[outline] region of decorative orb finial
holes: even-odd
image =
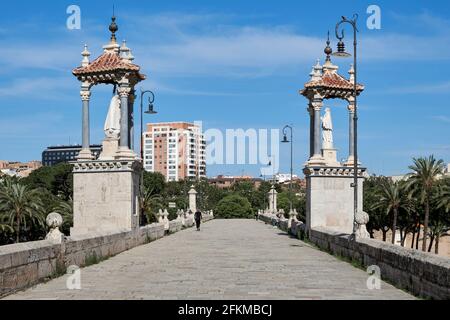
[[[109,27],[110,32],[112,33],[111,38],[111,42],[115,43],[117,42],[116,39],[115,33],[119,30],[118,26],[116,22],[116,17],[113,15],[111,19],[112,21]]]
[[[330,46],[330,33],[328,30],[328,35],[326,45],[327,43],[327,45],[324,50],[324,53],[327,55],[326,60],[327,61],[331,61],[330,56],[333,52],[332,48]]]

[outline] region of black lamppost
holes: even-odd
[[[339,32],[339,28],[342,24],[346,23],[351,25],[353,29],[354,42],[353,43],[354,51],[353,55],[354,79],[353,89],[354,107],[354,114],[353,118],[354,134],[353,138],[354,152],[354,181],[352,185],[354,189],[354,212],[353,231],[352,238],[355,239],[356,229],[356,216],[358,208],[358,157],[357,134],[357,122],[358,118],[357,113],[357,34],[358,30],[357,27],[357,23],[358,15],[354,14],[353,18],[354,19],[350,20],[343,16],[341,21],[337,23],[335,31],[336,37],[339,41],[337,45],[337,52],[333,52],[333,56],[340,57],[349,57],[352,55],[345,51],[345,45],[343,41],[344,37],[344,32],[342,29],[340,34]]]
[[[289,192],[290,212],[292,212],[293,208],[292,193],[292,189],[293,169],[293,130],[292,126],[288,125],[286,125],[283,129],[283,133],[284,137],[283,138],[282,143],[290,143],[290,173]],[[287,129],[291,130],[290,131],[290,140],[288,140],[287,135]]]
[[[144,162],[144,157],[143,144],[144,140],[143,135],[143,98],[146,93],[147,93],[151,94],[148,100],[148,110],[145,111],[146,114],[155,114],[158,112],[154,111],[154,106],[153,104],[155,100],[155,96],[153,92],[149,90],[147,90],[143,91],[141,88],[140,103],[140,118],[141,122],[140,131],[140,153],[143,164]]]

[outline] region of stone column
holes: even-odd
[[[354,104],[354,100],[353,98],[349,98],[349,103],[348,107],[349,115],[349,155],[348,159],[346,163],[347,166],[350,166],[354,164],[354,115],[355,111]]]
[[[128,102],[129,124],[129,148],[134,151],[134,108],[135,94],[135,90],[131,89],[129,96]]]
[[[80,161],[87,160],[93,160],[94,158],[90,149],[90,140],[89,109],[89,105],[91,93],[89,87],[90,86],[82,86],[80,93],[81,98],[82,102],[82,149],[76,159]]]
[[[196,205],[196,201],[197,193],[193,186],[192,186],[190,191],[188,192],[189,196],[189,208],[192,213],[195,213],[197,209]]]
[[[313,159],[320,159],[322,158],[321,153],[321,146],[320,129],[321,125],[320,120],[320,112],[323,105],[323,103],[322,98],[316,98],[312,101],[312,105],[314,114],[313,124],[314,122],[314,130],[313,128],[314,134],[314,142]]]
[[[130,87],[126,84],[121,84],[118,90],[121,102],[120,134],[119,149],[117,157],[119,159],[124,159],[130,160],[135,159],[135,155],[130,148],[130,143],[129,136],[130,138],[129,123],[129,95],[131,91]]]
[[[314,153],[314,111],[312,106],[311,103],[307,109],[307,110],[310,116],[310,153],[309,158],[313,157]]]

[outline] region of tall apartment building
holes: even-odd
[[[191,123],[183,122],[170,122],[166,123],[161,123],[147,124],[147,132],[143,133],[144,145],[144,167],[146,171],[153,172],[159,172],[165,176],[167,181],[176,181],[190,179],[197,179],[206,177],[206,143],[200,127]]]

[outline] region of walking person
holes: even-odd
[[[200,227],[202,218],[202,212],[201,214],[200,210],[197,210],[194,215],[194,219],[196,224],[197,230],[198,231],[200,231]]]

